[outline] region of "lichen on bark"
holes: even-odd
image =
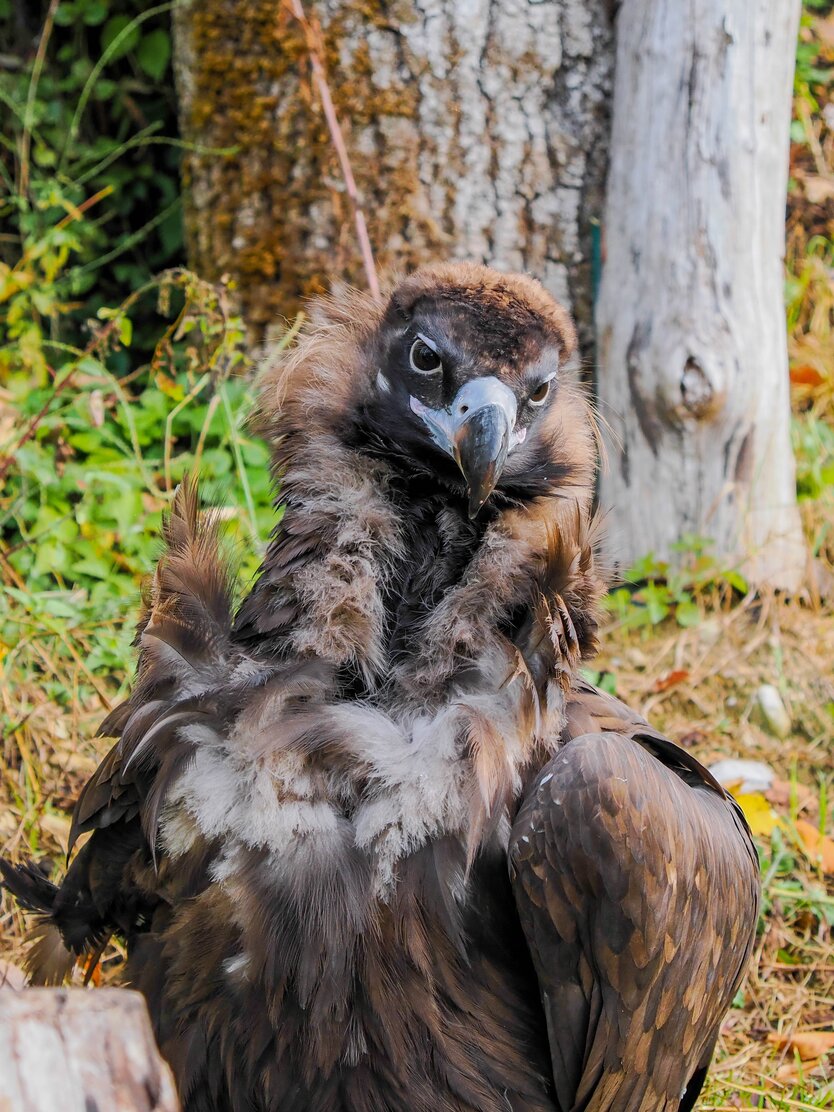
[[[591,320],[590,221],[600,210],[607,151],[607,121],[613,49],[608,0],[476,0],[464,5],[454,0],[307,0],[307,15],[320,21],[331,89],[347,140],[380,269],[403,269],[433,257],[467,257],[534,273],[575,310],[588,340]],[[219,0],[211,4],[186,3],[175,11],[175,33],[183,135],[198,146],[185,159],[186,229],[192,264],[207,277],[231,276],[253,337],[259,337],[270,322],[294,312],[301,298],[325,288],[334,277],[364,283],[349,204],[320,106],[312,88],[303,33],[277,0]],[[198,148],[235,147],[226,158]]]

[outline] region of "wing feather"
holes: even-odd
[[[758,862],[749,832],[737,807],[698,762],[612,698],[582,684],[571,695],[563,747],[531,784],[511,833],[510,864],[518,910],[538,975],[550,1041],[556,1094],[561,1112],[624,1109],[635,1112],[692,1106],[692,1084],[700,1088],[722,1018],[740,984],[752,949],[758,915]]]

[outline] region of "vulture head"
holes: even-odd
[[[238,630],[257,651],[287,648],[311,651],[340,669],[341,694],[362,695],[388,684],[396,671],[398,692],[438,706],[449,698],[449,683],[491,687],[521,668],[530,684],[536,719],[557,721],[562,702],[553,689],[595,644],[595,608],[603,584],[596,572],[591,505],[597,454],[590,405],[566,365],[576,343],[570,316],[535,279],[470,263],[427,265],[390,286],[383,300],[344,287],[315,302],[295,346],[279,353],[263,378],[261,429],[274,446],[273,458],[285,510],[258,586],[247,599],[238,618]],[[556,596],[565,615],[554,625],[550,606]]]
[[[355,291],[342,291],[315,306],[308,332],[288,360],[280,362],[269,379],[279,386],[274,398],[265,392],[265,407],[282,435],[288,423],[304,424],[302,414],[335,432],[346,447],[383,461],[414,490],[439,493],[471,519],[553,494],[558,488],[587,502],[596,461],[589,406],[565,369],[577,339],[568,313],[532,277],[502,273],[474,264],[442,264],[423,267],[394,285],[382,305]]]
[[[520,276],[499,276],[485,268],[448,266],[424,269],[395,287],[372,341],[369,364],[377,370],[361,403],[356,422],[357,443],[374,444],[407,467],[423,472],[455,497],[464,496],[469,517],[474,519],[494,491],[517,501],[545,492],[562,475],[559,445],[555,439],[553,408],[558,392],[558,376],[574,346],[575,334],[568,315],[533,280]]]

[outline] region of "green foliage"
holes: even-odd
[[[819,46],[814,34],[817,19],[827,14],[832,8],[831,0],[804,0],[800,26],[800,34],[797,46],[794,79],[794,96],[814,112],[820,111],[820,98],[834,78],[834,68],[821,57]],[[807,132],[802,120],[795,118],[792,126],[791,137],[794,142],[801,143],[807,141]]]
[[[228,532],[246,554],[242,573],[253,574],[264,538],[274,522],[267,452],[243,427],[254,396],[240,321],[229,311],[227,290],[214,288],[178,266],[156,271],[180,258],[179,163],[170,62],[169,3],[146,9],[129,0],[76,0],[31,6],[0,31],[0,51],[22,63],[0,71],[0,101],[4,106],[3,142],[0,146],[0,214],[8,231],[0,239],[0,683],[15,693],[16,709],[1,716],[4,737],[43,705],[71,709],[108,704],[113,678],[123,690],[132,672],[132,640],[141,583],[158,556],[161,518],[174,486],[186,470],[200,473],[202,500],[225,507]],[[38,777],[26,780],[27,807],[38,800]],[[0,17],[9,14],[7,0],[0,0]]]
[[[184,471],[199,472],[205,502],[241,507],[229,516],[229,533],[245,541],[250,573],[273,518],[266,448],[243,430],[253,397],[240,322],[230,313],[225,289],[216,289],[177,266],[154,273],[180,256],[179,155],[171,74],[170,2],[146,8],[132,0],[66,0],[29,5],[0,28],[0,51],[21,61],[0,71],[0,97],[6,118],[0,155],[0,213],[9,231],[0,242],[0,645],[28,676],[35,670],[55,671],[84,648],[85,684],[104,673],[128,674],[133,621],[141,581],[158,555],[161,514]],[[39,657],[27,656],[23,648],[36,632]],[[0,16],[10,16],[8,0],[0,0]],[[51,695],[63,703],[72,693],[56,690]]]
[[[147,538],[171,489],[186,471],[199,471],[209,503],[222,492],[244,507],[243,523],[251,539],[258,538],[270,497],[265,445],[243,433],[241,426],[252,399],[251,387],[236,375],[248,368],[239,321],[229,315],[224,294],[185,271],[174,270],[141,288],[117,309],[101,309],[93,340],[83,350],[44,338],[44,350],[56,348],[63,359],[60,372],[45,386],[12,391],[17,417],[33,432],[18,445],[4,492],[7,505],[2,521],[9,563],[38,590],[65,580],[103,595],[115,564],[134,577],[146,572],[152,555]],[[132,335],[131,311],[153,292],[157,311],[165,319],[153,359],[121,380],[114,370],[129,352]],[[170,308],[175,293],[181,306]]]
[[[182,261],[179,172],[180,154],[171,66],[170,2],[148,7],[133,0],[69,0],[15,4],[0,0],[0,52],[21,62],[0,70],[0,101],[5,119],[0,157],[0,219],[9,232],[0,239],[0,301],[16,298],[5,325],[32,333],[23,351],[28,369],[43,370],[44,358],[36,349],[35,327],[60,327],[62,339],[81,344],[86,318],[149,280],[153,273]],[[153,321],[147,331],[141,311],[136,318],[138,343],[149,351],[153,344]],[[74,214],[88,205],[90,218],[81,221]],[[21,257],[36,265],[33,270],[18,268]],[[32,283],[21,289],[20,277]]]
[[[613,589],[603,602],[619,626],[632,629],[651,628],[672,616],[680,627],[691,627],[701,622],[703,599],[706,593],[731,598],[734,593],[746,595],[748,587],[744,577],[735,569],[722,567],[709,551],[713,543],[709,538],[687,535],[672,547],[676,558],[672,561],[659,561],[652,552],[634,564],[623,576],[626,585]]]
[[[100,309],[90,342],[82,349],[40,335],[43,351],[60,355],[60,369],[46,384],[12,375],[6,392],[15,423],[0,422],[6,434],[0,445],[0,565],[4,603],[0,605],[0,649],[15,651],[30,630],[56,642],[49,651],[62,659],[94,629],[84,669],[91,675],[130,672],[131,615],[139,599],[139,585],[158,557],[161,517],[172,490],[186,471],[200,475],[203,502],[224,507],[229,534],[247,554],[243,572],[253,574],[266,536],[274,523],[267,448],[243,428],[254,397],[239,321],[229,313],[225,294],[185,271],[173,270],[146,284],[115,309]],[[132,313],[141,309],[149,320],[148,300],[157,319],[159,338],[150,363],[139,362],[128,375],[116,373],[132,355]],[[9,339],[4,350],[12,361],[26,338]]]
[[[583,679],[592,684],[598,687],[603,691],[615,696],[617,695],[617,678],[615,673],[606,669],[601,670],[584,667],[580,669]]]
[[[834,490],[834,428],[827,421],[807,415],[794,421],[792,429],[792,437],[797,466],[797,488],[800,499],[818,501]]]

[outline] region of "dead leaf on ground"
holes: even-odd
[[[764,791],[766,798],[776,809],[787,812],[795,800],[798,810],[804,811],[813,810],[817,800],[817,796],[815,792],[804,784],[797,782],[792,785],[789,780],[776,778],[768,789]]]
[[[803,1081],[809,1073],[820,1065],[820,1059],[816,1058],[808,1061],[795,1061],[786,1062],[776,1070],[773,1081],[780,1083],[792,1085]]]
[[[658,678],[652,686],[652,691],[656,693],[665,691],[689,678],[690,672],[685,669],[675,669]]]
[[[27,975],[22,969],[10,962],[5,960],[0,960],[0,989],[6,989],[12,991],[21,991],[26,987],[27,981]]]
[[[797,819],[795,826],[803,847],[809,858],[816,863],[820,863],[824,872],[834,875],[834,840],[825,835],[821,835],[818,829],[809,822],[802,819]]]
[[[796,1031],[786,1035],[771,1031],[767,1036],[768,1043],[793,1054],[797,1054],[803,1062],[809,1062],[826,1054],[834,1048],[834,1031],[812,1030],[808,1031]]]
[[[790,379],[793,384],[815,387],[823,383],[825,380],[822,374],[814,367],[808,364],[790,367]]]
[[[826,176],[814,174],[806,174],[803,183],[804,190],[809,202],[814,205],[822,204],[834,197],[834,180]]]
[[[763,794],[759,792],[745,793],[729,789],[742,810],[753,834],[763,837],[769,837],[775,828],[784,825],[784,820],[780,818],[772,808]]]

